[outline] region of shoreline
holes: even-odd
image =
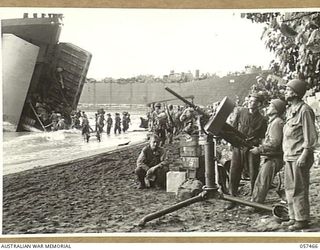
[[[88,143],[84,142],[81,135],[81,131],[69,130],[61,130],[52,132],[33,134],[29,133],[16,136],[15,134],[6,133],[5,135],[7,139],[5,143],[3,165],[3,175],[19,172],[35,168],[39,168],[57,164],[62,164],[74,161],[79,159],[83,160],[87,157],[92,157],[96,155],[114,151],[118,149],[122,149],[128,146],[133,146],[137,144],[146,142],[146,130],[141,130],[129,131],[120,135],[103,135],[101,142],[98,142],[95,137]],[[39,149],[35,146],[39,143],[40,147]]]
[[[101,151],[106,150],[104,149],[94,150],[97,152],[91,152],[93,153],[82,157],[79,157],[75,156],[70,159],[64,160],[60,162],[53,163],[48,165],[44,165],[36,166],[22,170],[10,173],[4,174],[2,175],[5,176],[15,174],[35,169],[48,168],[54,167],[65,166],[71,164],[80,163],[84,161],[89,161],[93,159],[94,158],[100,157],[104,157],[110,154],[116,153],[123,150],[127,149],[131,147],[133,148],[138,147],[141,145],[144,145],[148,142],[144,141],[140,141],[142,142],[135,142],[130,145],[119,146],[114,146],[109,148],[105,148],[109,151],[101,152]]]

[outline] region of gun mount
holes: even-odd
[[[234,146],[243,146],[250,147],[250,144],[245,141],[249,139],[244,135],[225,122],[235,106],[233,103],[227,96],[221,102],[214,117],[209,117],[209,121],[204,128],[208,133],[204,135],[205,141],[203,142],[205,155],[205,184],[201,193],[196,196],[154,213],[149,214],[141,219],[138,225],[143,227],[147,222],[160,217],[164,215],[178,210],[200,201],[213,198],[218,200],[222,200],[234,202],[244,205],[267,211],[271,211],[273,216],[279,220],[284,221],[289,220],[288,209],[284,206],[279,204],[274,206],[269,206],[254,202],[243,200],[233,196],[222,194],[219,190],[219,188],[215,181],[216,143],[213,136],[219,136],[229,142]],[[189,102],[169,88],[165,88],[165,89],[197,111],[201,115],[208,117],[209,115],[194,104]],[[199,134],[203,130],[199,127]]]

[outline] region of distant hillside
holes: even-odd
[[[116,83],[105,83],[101,82],[85,84],[79,103],[83,104],[87,103],[96,104],[144,104],[159,100],[174,98],[175,97],[164,89],[168,87],[182,96],[194,95],[195,97],[194,102],[199,105],[207,105],[220,100],[225,96],[227,96],[233,100],[238,96],[239,96],[241,102],[248,93],[250,88],[256,81],[257,72],[254,74],[246,74],[238,76],[229,76],[218,79],[208,79],[183,83],[157,83],[153,82],[147,83],[128,83],[124,84]],[[172,103],[179,104],[182,102],[177,101],[172,101]]]

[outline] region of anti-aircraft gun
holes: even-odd
[[[246,138],[248,137],[227,123],[225,122],[230,114],[233,110],[235,106],[233,102],[227,97],[224,97],[217,109],[214,116],[211,117],[208,113],[201,109],[200,107],[189,101],[172,90],[167,87],[165,89],[172,94],[189,106],[193,108],[198,114],[202,116],[204,121],[206,121],[204,128],[205,131],[210,133],[216,137],[222,138],[228,142],[232,145],[236,147],[251,147],[250,140],[252,138]]]
[[[199,132],[204,130],[205,133],[203,142],[205,158],[205,184],[201,193],[196,196],[154,213],[152,213],[142,218],[139,223],[140,226],[144,226],[147,222],[197,202],[212,198],[224,200],[241,204],[263,210],[271,211],[274,217],[281,221],[289,220],[288,209],[282,205],[269,206],[254,202],[243,200],[233,196],[220,193],[218,186],[215,181],[215,176],[216,146],[214,137],[221,137],[235,147],[251,147],[249,138],[225,122],[233,110],[235,106],[233,102],[226,96],[220,103],[215,114],[211,116],[197,106],[182,97],[166,86],[166,90],[191,107],[200,115],[204,117],[207,121],[203,128],[199,128]]]

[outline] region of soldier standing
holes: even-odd
[[[283,223],[284,226],[289,226],[289,230],[300,230],[308,227],[310,213],[309,196],[310,170],[314,161],[314,149],[317,143],[317,133],[315,125],[315,115],[311,107],[304,102],[302,98],[306,92],[307,86],[306,82],[296,79],[295,79],[288,82],[285,92],[285,97],[289,105],[287,112],[286,122],[283,129],[284,135],[283,142],[283,146],[285,166],[285,178],[284,183],[288,204],[290,221]]]
[[[254,93],[249,97],[248,108],[243,108],[238,110],[234,121],[233,126],[248,137],[250,141],[253,146],[259,146],[259,145],[264,137],[267,127],[267,122],[264,116],[259,112],[259,108],[261,107],[262,103],[261,97],[258,94]],[[258,173],[260,162],[260,156],[252,154],[247,147],[242,148],[238,148],[234,147],[233,149],[230,170],[230,174],[229,187],[231,195],[236,196],[238,195],[238,189],[240,182],[241,176],[243,169],[247,166],[249,170],[250,175],[251,189],[251,195],[253,190],[254,184]],[[237,203],[231,202],[225,209],[231,209],[235,207]]]
[[[173,118],[174,116],[173,106],[171,103],[167,108],[166,110],[167,114],[167,122],[166,126],[167,136],[168,142],[171,143],[173,142],[173,139],[174,125],[175,127]]]
[[[267,110],[267,114],[269,117],[269,122],[264,141],[261,145],[250,150],[251,153],[256,154],[260,154],[263,162],[254,185],[252,199],[255,202],[262,203],[264,202],[273,180],[276,174],[283,166],[282,140],[283,136],[283,130],[284,122],[281,117],[285,111],[286,107],[286,103],[279,99],[275,99],[270,102]],[[251,209],[254,211],[257,209]]]
[[[96,131],[100,133],[104,132],[103,131],[104,123],[105,120],[104,115],[104,111],[99,111],[96,118]]]
[[[93,130],[90,125],[89,122],[89,120],[87,116],[83,110],[82,115],[82,134],[85,138],[86,141],[89,142],[90,134],[90,132],[93,132]]]
[[[113,120],[110,113],[107,114],[108,117],[106,121],[107,125],[107,135],[110,135],[111,128],[113,124]]]
[[[165,144],[166,136],[166,125],[167,117],[164,111],[161,110],[161,104],[156,102],[155,109],[152,115],[153,123],[153,130],[156,135],[158,135],[158,136],[160,140],[160,146],[162,146]]]
[[[174,134],[176,135],[181,131],[182,127],[182,122],[180,121],[180,117],[182,113],[182,106],[181,108],[178,104],[176,112],[175,111],[173,116],[174,120]]]
[[[121,118],[119,113],[115,113],[115,121],[114,134],[118,133],[117,132],[117,130],[120,135],[121,133]]]
[[[128,129],[129,125],[129,121],[127,116],[127,112],[125,110],[123,113],[122,120],[122,124],[123,132],[126,132]]]
[[[52,111],[50,118],[49,118],[52,124],[51,130],[54,131],[58,130],[57,125],[59,120],[58,115],[59,114],[54,111]]]

